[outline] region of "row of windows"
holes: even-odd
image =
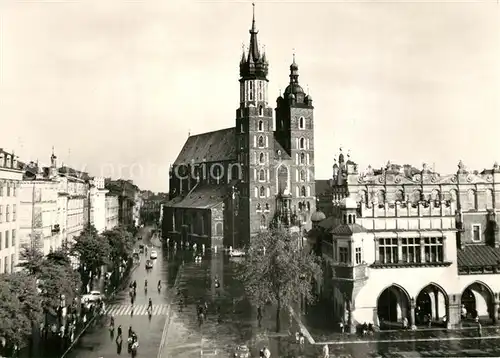
[[[393,195],[393,200],[397,202],[409,202],[415,207],[422,201],[427,201],[432,202],[435,207],[439,207],[441,202],[441,201],[448,200],[454,202],[459,201],[458,191],[455,189],[450,190],[449,192],[443,193],[436,189],[434,190],[426,197],[421,190],[417,189],[410,194],[405,194],[403,190],[397,190]],[[386,193],[384,190],[379,190],[371,195],[371,200],[368,196],[368,192],[364,190],[360,190],[358,194],[358,200],[365,203],[372,201],[382,207],[387,200]],[[477,191],[471,189],[467,191],[467,204],[469,209],[479,209],[479,207]],[[494,200],[493,190],[487,189],[485,192],[484,208],[489,209],[493,208]]]
[[[4,185],[5,187],[5,196],[9,197],[11,196],[16,197],[17,195],[17,187],[16,183],[11,183],[8,182],[4,183],[0,183],[0,197],[4,196]]]
[[[262,206],[259,202],[256,207],[256,211],[262,211]],[[264,210],[267,211],[271,210],[270,209],[270,207],[268,203],[267,202],[264,206]]]
[[[349,251],[350,250],[346,247],[339,247],[338,250],[338,258],[335,258],[338,262],[347,264],[351,262]],[[362,252],[361,247],[356,247],[355,250],[355,264],[358,265],[362,263]]]
[[[16,263],[15,256],[15,254],[11,254],[10,256],[8,255],[3,258],[3,260],[0,256],[0,273],[7,273],[14,272]],[[3,261],[3,266],[2,263],[2,259]],[[3,267],[3,271],[2,269]]]
[[[254,190],[254,194],[255,198],[259,198],[270,197],[270,188],[266,188],[263,186],[259,187],[261,188],[255,187]],[[310,197],[311,195],[311,187],[309,186],[300,186],[302,187],[297,186],[296,189],[296,194],[295,192],[296,197]]]
[[[444,262],[444,252],[443,237],[432,237],[430,238],[384,238],[378,240],[378,262],[385,264],[394,263],[429,263]]]
[[[306,129],[305,119],[304,117],[300,117],[299,119],[298,128],[303,130]],[[257,124],[257,130],[260,131],[265,131],[264,126],[264,122],[263,120],[259,120]],[[261,105],[259,108],[259,116],[263,116],[263,108]],[[301,143],[305,145],[305,142]]]
[[[0,232],[0,250],[15,246],[16,244],[16,229],[11,229],[13,230],[9,231],[8,230],[3,233],[3,238],[2,236],[2,232]]]
[[[304,182],[309,181],[310,181],[310,176],[308,171],[306,175],[306,170],[296,170],[296,181]],[[261,182],[265,182],[269,180],[270,180],[270,177],[269,170],[260,169],[258,173],[258,180]]]
[[[14,204],[12,206],[12,216],[11,218],[10,205],[6,205],[5,208],[5,222],[11,222],[9,221],[15,222],[17,219],[17,206],[18,205]],[[1,224],[4,220],[4,216],[3,207],[4,206],[0,205],[0,222]]]

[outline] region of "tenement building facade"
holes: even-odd
[[[314,124],[312,99],[299,84],[299,70],[294,58],[290,67],[289,84],[277,100],[274,117],[272,108],[269,104],[268,81],[268,61],[264,52],[259,49],[254,15],[250,32],[249,50],[243,52],[239,66],[240,72],[239,89],[240,101],[233,127],[216,131],[190,136],[172,166],[170,174],[170,200],[164,207],[162,235],[178,240],[202,243],[212,246],[226,246],[241,247],[247,244],[251,236],[268,228],[271,223],[279,221],[298,233],[309,227],[311,210],[315,203],[314,166]]]
[[[13,153],[7,152],[0,148],[0,273],[6,273],[13,272],[18,262],[19,252],[18,232],[19,228],[18,212],[19,208],[19,189],[23,174],[16,157]]]
[[[321,183],[324,192],[318,196],[318,206],[332,214],[327,217],[319,211],[313,215],[314,223],[310,235],[317,243],[316,248],[325,260],[325,272],[321,298],[331,304],[332,323],[337,324],[341,321],[353,331],[358,324],[371,323],[383,329],[399,327],[440,326],[457,327],[469,320],[494,321],[498,320],[500,283],[500,239],[497,222],[497,213],[500,206],[500,168],[498,164],[481,172],[469,170],[460,162],[456,173],[446,174],[437,173],[425,164],[420,169],[409,165],[402,166],[389,163],[379,171],[369,167],[365,172],[360,172],[356,163],[341,154],[333,169],[333,178],[327,183]]]

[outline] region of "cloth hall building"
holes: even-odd
[[[315,204],[314,151],[314,125],[312,97],[306,94],[299,84],[298,67],[294,58],[290,68],[290,81],[283,94],[278,97],[274,115],[269,103],[268,80],[268,61],[264,52],[259,48],[254,14],[250,31],[250,41],[248,50],[243,52],[239,65],[240,73],[239,87],[240,101],[233,127],[190,136],[170,169],[170,201],[164,206],[163,235],[168,238],[213,246],[244,247],[249,241],[251,236],[267,228],[275,219],[299,233],[309,228],[310,216]]]
[[[500,168],[498,164],[481,172],[468,170],[461,161],[456,173],[445,175],[436,172],[424,164],[421,169],[408,165],[402,166],[389,163],[378,171],[369,167],[364,173],[359,171],[356,163],[341,154],[333,166],[333,179],[317,182],[319,211],[313,214],[313,229],[308,233],[325,262],[324,282],[320,299],[327,301],[332,322],[336,324],[343,321],[353,332],[358,324],[371,323],[383,329],[399,327],[437,326],[458,327],[465,322],[480,320],[491,323],[498,321],[500,282],[500,239],[497,222],[497,213],[500,206]]]

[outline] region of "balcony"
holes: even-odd
[[[368,267],[365,263],[361,265],[353,266],[344,265],[340,266],[333,266],[333,279],[346,280],[363,280],[368,279]]]

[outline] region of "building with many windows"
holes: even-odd
[[[500,168],[498,164],[481,172],[469,170],[460,162],[456,173],[441,174],[426,165],[419,169],[409,165],[402,166],[389,163],[378,171],[369,167],[365,172],[359,172],[357,164],[341,153],[333,168],[333,176],[327,185],[321,184],[324,189],[317,205],[332,214],[327,217],[320,212],[315,214],[313,228],[309,233],[326,262],[321,298],[331,304],[332,324],[344,321],[353,331],[357,324],[372,323],[384,329],[406,326],[415,328],[425,325],[457,327],[467,320],[497,321],[499,308],[500,275],[500,238],[498,233],[497,214],[500,207]]]
[[[60,218],[58,215],[58,201],[59,183],[55,177],[47,176],[47,173],[40,171],[37,164],[32,162],[25,167],[23,179],[20,186],[19,197],[19,243],[21,247],[31,246],[33,245],[39,249],[45,255],[61,246],[62,240],[59,223]]]
[[[63,180],[66,185],[64,191],[67,196],[66,221],[66,233],[65,238],[69,243],[83,231],[84,227],[88,224],[90,219],[89,208],[89,184],[90,178],[87,173],[78,171],[68,167],[63,166],[58,169],[58,174]]]
[[[106,195],[109,191],[105,187],[105,181],[104,177],[95,177],[91,182],[90,191],[89,196],[90,194],[90,222],[96,229],[100,233],[106,230],[107,226],[106,213],[107,215],[106,200]]]
[[[105,230],[109,230],[119,226],[119,200],[118,196],[107,193],[105,197],[105,211],[106,209],[105,218]]]
[[[231,128],[190,136],[170,169],[170,201],[166,203],[163,218],[163,235],[176,240],[204,243],[209,246],[226,246],[241,247],[247,245],[251,237],[275,222],[279,221],[297,232],[309,227],[311,210],[315,204],[314,153],[314,110],[312,97],[305,92],[299,83],[299,68],[294,58],[290,66],[289,85],[277,98],[275,111],[269,103],[268,72],[269,64],[265,53],[259,47],[257,37],[258,32],[254,15],[251,26],[248,50],[243,52],[239,65],[239,105]]]
[[[19,224],[18,216],[19,204],[19,189],[23,174],[16,157],[13,153],[9,153],[0,148],[0,273],[6,273],[13,272],[18,262],[19,252],[19,244],[18,240]]]
[[[111,195],[114,195],[118,197],[119,205],[119,224],[127,227],[134,226],[136,222],[136,217],[137,213],[134,207],[136,205],[137,193],[139,192],[139,188],[135,185],[132,180],[126,180],[122,179],[114,180],[107,178],[105,181],[105,187]]]

